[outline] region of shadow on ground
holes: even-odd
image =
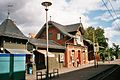
[[[55,77],[50,79],[51,80],[87,80],[92,77],[100,73],[113,67],[115,64],[103,64],[105,65],[100,65],[97,67],[92,66],[90,67],[85,68],[73,71],[66,73],[60,74],[59,77]]]

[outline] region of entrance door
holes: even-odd
[[[81,65],[81,58],[80,51],[78,51],[78,56],[79,62]]]
[[[38,52],[34,52],[35,56],[36,69],[38,70],[45,69],[46,68],[45,63],[45,55]]]

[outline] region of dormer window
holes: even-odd
[[[64,39],[64,35],[60,33],[57,33],[57,40],[59,40]]]
[[[57,33],[57,40],[60,40],[60,33]]]
[[[48,39],[52,39],[52,33],[49,33],[48,37],[50,38]]]

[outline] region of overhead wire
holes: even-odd
[[[115,19],[111,12],[107,6],[104,0],[102,0],[102,1],[104,5],[107,9],[110,15],[113,19],[114,21]],[[117,18],[117,14],[114,9],[111,2],[108,0],[116,16]],[[118,23],[115,24],[118,26],[118,27],[120,31],[120,28],[118,24]]]
[[[108,0],[112,8],[114,13],[115,13],[116,17],[117,18],[118,18],[117,14],[110,0]]]
[[[107,9],[110,15],[113,19],[114,21],[114,18],[111,12],[107,6],[104,0],[102,0],[102,1],[104,5]]]
[[[115,13],[116,19],[118,18],[117,14],[110,0],[108,0],[112,8],[114,13]],[[117,27],[118,25],[118,27],[120,31],[120,27],[118,23],[116,22]]]

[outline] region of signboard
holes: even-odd
[[[64,62],[64,53],[60,53],[59,56],[59,62]]]
[[[94,52],[98,52],[99,51],[99,47],[98,43],[94,43]]]

